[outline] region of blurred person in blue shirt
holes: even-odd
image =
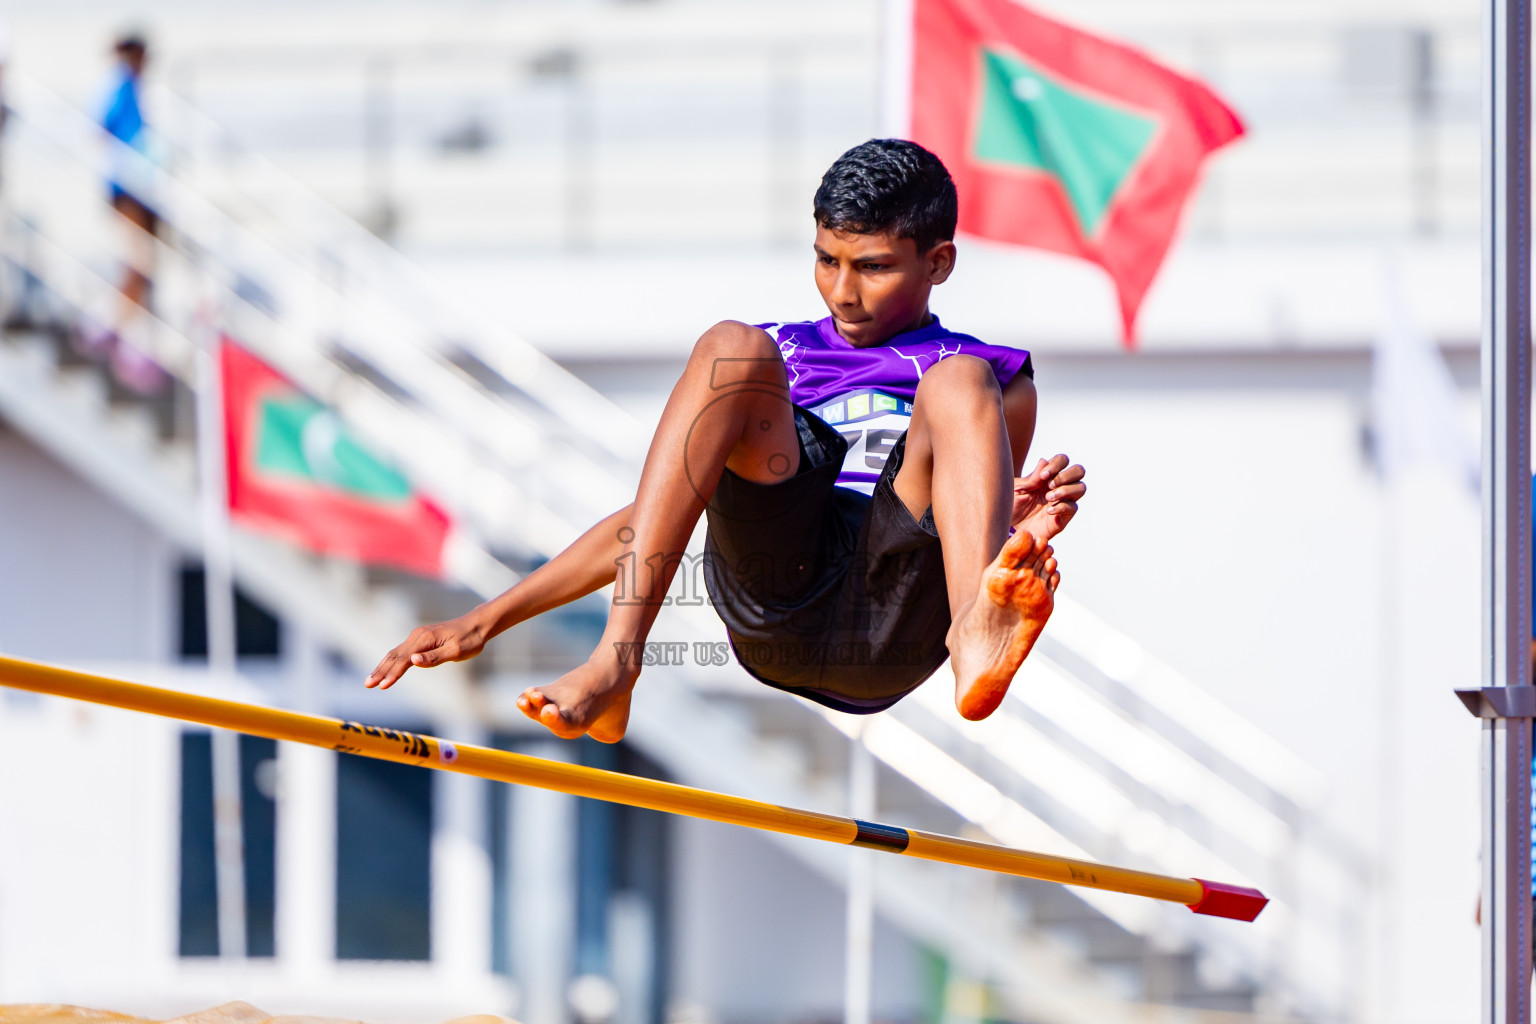
[[[139,171],[134,154],[147,158],[148,130],[140,99],[142,75],[147,62],[147,43],[141,35],[129,34],[119,38],[113,47],[117,62],[110,79],[100,123],[108,134],[131,153],[114,146],[108,172],[109,200],[120,213],[149,230],[156,226],[157,218],[148,199],[145,175]]]
[[[141,101],[142,78],[148,57],[148,43],[142,35],[128,32],[117,39],[113,47],[116,63],[108,83],[99,122],[111,141],[106,178],[108,201],[124,223],[126,238],[123,275],[119,288],[123,298],[115,326],[87,328],[83,339],[87,353],[110,358],[118,381],[133,390],[147,394],[162,391],[167,383],[165,372],[138,347],[124,341],[120,335],[142,309],[149,308],[160,219],[154,199],[157,170],[153,156],[153,134],[145,117]]]

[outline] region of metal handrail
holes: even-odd
[[[592,460],[596,443],[574,447],[554,442],[537,420],[490,393],[440,351],[417,343],[406,328],[406,319],[387,316],[380,307],[347,294],[345,288],[244,227],[182,182],[127,147],[119,147],[119,158],[138,164],[143,175],[155,181],[160,212],[197,250],[221,253],[221,262],[205,271],[261,268],[263,288],[283,282],[294,329],[312,328],[306,346],[322,352],[337,348],[368,365],[402,394],[407,394],[460,435],[471,448],[516,472],[526,472],[532,462],[540,461],[548,499],[550,485],[571,504],[577,521],[608,513],[627,500],[627,489],[612,486],[614,462]],[[94,153],[110,147],[82,114],[32,81],[19,76],[11,91],[21,120],[78,164],[88,165]],[[345,331],[319,338],[314,329],[324,326],[328,318],[315,305],[319,302],[330,303],[367,331],[367,342]],[[310,387],[304,373],[312,367],[279,349],[272,352],[280,368]],[[630,429],[620,433],[628,442],[638,433]],[[30,115],[34,106],[45,108],[40,116]],[[569,377],[562,369],[549,378]]]

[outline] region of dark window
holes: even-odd
[[[621,812],[628,809],[607,802],[589,799],[577,799],[575,970],[578,975],[593,974],[610,976],[608,914],[610,900],[616,887],[616,835]],[[581,763],[607,770],[617,770],[618,751],[605,745],[583,742]]]
[[[343,754],[337,757],[337,794],[336,955],[340,959],[423,960],[430,959],[430,886],[432,822],[432,771],[423,768]]]
[[[179,649],[182,658],[206,658],[208,654],[205,575],[201,565],[183,566],[179,573],[180,637]],[[237,587],[235,592],[236,634],[237,655],[244,657],[275,657],[280,655],[281,628],[278,619],[270,612],[252,600]]]
[[[610,840],[612,847],[612,897],[621,897],[629,910],[643,909],[644,914],[638,922],[632,914],[623,918],[624,934],[612,934],[612,926],[621,921],[610,912],[606,923],[611,927],[608,941],[610,966],[619,974],[636,969],[636,957],[643,961],[647,976],[643,990],[648,1011],[645,1018],[650,1024],[662,1024],[669,997],[667,982],[671,974],[669,958],[670,909],[670,817],[662,812],[607,803],[615,818]],[[666,780],[662,767],[627,745],[611,746],[588,742],[585,749],[618,752],[616,770],[629,775]],[[636,924],[643,928],[643,935],[635,931]]]
[[[576,973],[608,976],[620,989],[621,998],[640,998],[646,1005],[645,1019],[652,1024],[663,1022],[669,975],[669,890],[670,823],[666,814],[589,799],[576,800],[577,845],[574,956]],[[507,811],[508,787],[498,785],[490,788],[494,879],[493,968],[510,974],[512,946],[521,941],[539,941],[539,937],[511,935],[508,905],[512,873],[510,823]],[[625,744],[611,746],[584,739],[578,745],[580,764],[651,778],[666,779],[660,768]],[[499,735],[492,741],[500,749],[516,749],[517,736]],[[510,796],[515,800],[520,790],[513,788]]]
[[[181,785],[179,913],[179,952],[183,957],[219,955],[214,837],[211,734],[204,732],[183,732],[181,739]],[[247,954],[256,957],[274,956],[275,865],[275,815],[274,790],[276,741],[258,737],[240,736],[242,818],[244,849]]]
[[[492,783],[485,788],[489,802],[488,829],[491,844],[493,873],[492,878],[491,947],[493,971],[505,975],[512,975],[511,915],[509,906],[511,873],[510,856],[510,822],[509,793],[513,788],[506,784]],[[512,743],[506,735],[498,734],[492,737],[492,745],[498,749],[512,749]]]

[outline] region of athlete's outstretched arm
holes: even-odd
[[[515,625],[544,612],[579,599],[613,582],[617,572],[616,561],[626,548],[618,533],[631,522],[632,504],[603,519],[555,557],[497,597],[452,620],[415,629],[402,643],[388,653],[366,679],[365,686],[388,689],[412,666],[428,667],[448,662],[467,660],[479,654],[487,641]]]

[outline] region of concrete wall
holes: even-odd
[[[679,818],[676,826],[674,957],[674,1003],[678,1018],[748,1024],[771,1021],[837,1021],[842,1019],[845,904],[842,891],[795,860],[773,840],[737,827]],[[920,952],[904,936],[877,919],[874,948],[872,1013],[880,1021],[920,1020],[924,1010],[924,966]]]
[[[0,650],[19,656],[69,662],[92,660],[161,661],[172,655],[177,641],[174,584],[179,555],[161,536],[0,422],[0,579]]]
[[[176,949],[177,882],[175,724],[110,709],[15,693],[0,694],[0,819],[6,823],[0,834],[0,1003],[59,1002],[95,1005],[103,996],[152,992],[166,980]]]
[[[1058,543],[1065,590],[1321,769],[1330,781],[1327,818],[1379,863],[1380,900],[1374,908],[1375,955],[1362,950],[1361,970],[1373,972],[1372,1001],[1380,1019],[1415,1024],[1465,1019],[1478,1006],[1478,937],[1473,918],[1478,882],[1478,730],[1450,690],[1478,684],[1480,544],[1477,496],[1453,475],[1427,466],[1389,484],[1376,477],[1360,444],[1369,378],[1362,358],[1353,374],[1298,354],[1231,365],[1225,374],[1191,371],[1182,384],[1151,361],[1141,377],[1096,388],[1090,366],[1064,367],[1058,390],[1049,357],[1040,359],[1041,415],[1037,452],[1067,451],[1089,468],[1090,493],[1079,519]],[[1464,410],[1468,437],[1476,437],[1475,397],[1468,394]]]

